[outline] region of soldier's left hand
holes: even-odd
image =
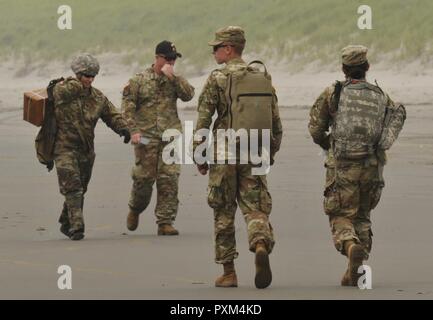
[[[173,79],[174,77],[174,70],[173,66],[169,64],[165,64],[161,69],[161,70],[164,74],[165,75],[170,79]]]
[[[123,137],[124,137],[124,141],[122,141],[126,144],[129,143],[130,139],[131,141],[131,136],[129,130],[125,129],[122,129],[120,132],[120,136]]]
[[[54,161],[49,161],[46,166],[48,170],[49,173],[53,168],[54,166]]]

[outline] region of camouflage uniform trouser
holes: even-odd
[[[68,226],[70,230],[79,231],[84,231],[83,207],[84,201],[84,194],[86,193],[88,184],[90,180],[95,157],[94,153],[85,154],[85,153],[71,151],[69,152],[63,152],[56,155],[55,162],[60,190],[61,194],[65,196],[65,199],[62,212],[58,221],[63,225]]]
[[[208,203],[214,210],[215,248],[215,259],[216,263],[226,263],[232,261],[237,257],[234,221],[238,203],[247,225],[248,238],[250,251],[254,252],[257,241],[263,240],[269,253],[273,250],[274,242],[272,227],[269,221],[269,217],[272,206],[272,200],[267,188],[266,176],[257,176],[251,175],[251,166],[247,164],[241,165],[234,165],[216,164],[210,166],[208,193]]]
[[[324,209],[329,218],[334,244],[337,250],[346,255],[344,251],[344,241],[351,240],[361,244],[364,248],[367,257],[371,250],[372,244],[372,236],[370,214],[372,209],[376,207],[380,199],[381,193],[384,183],[380,178],[377,166],[365,166],[363,162],[345,162],[344,164],[337,162],[336,168],[327,167],[326,176],[326,185],[324,195]]]
[[[152,194],[153,186],[156,179],[157,197],[157,202],[155,210],[155,214],[157,219],[156,224],[172,224],[176,217],[179,203],[178,198],[178,184],[180,172],[180,164],[165,164],[162,159],[162,151],[168,143],[157,140],[151,140],[147,145],[141,144],[135,146],[135,165],[132,170],[133,185],[129,202],[130,211],[140,214],[146,209],[150,202]]]

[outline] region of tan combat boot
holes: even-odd
[[[224,270],[224,274],[218,277],[215,282],[215,286],[218,287],[226,287],[224,288],[232,287],[236,287],[238,286],[237,281],[237,277],[234,266],[234,261],[223,264]]]
[[[271,284],[272,280],[272,274],[269,261],[269,257],[264,241],[260,241],[256,244],[255,257],[255,264],[256,268],[255,283],[256,288],[262,289],[267,287]]]
[[[157,234],[160,235],[177,235],[179,234],[178,230],[175,229],[172,225],[168,224],[159,224]]]
[[[351,283],[352,283],[351,280],[349,273],[349,269],[346,269],[346,270],[341,281],[341,286],[352,286]]]
[[[358,279],[362,274],[358,274],[358,269],[363,263],[364,258],[365,260],[365,255],[364,250],[362,246],[352,241],[346,241],[344,245],[346,254],[349,260],[348,267],[341,281],[341,286],[358,286]]]
[[[127,226],[128,230],[133,231],[137,229],[139,222],[139,214],[135,213],[131,211],[130,211],[127,217]]]

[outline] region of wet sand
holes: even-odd
[[[238,209],[236,227],[239,257],[236,261],[239,289],[216,289],[213,282],[223,269],[213,262],[213,214],[206,202],[207,178],[200,176],[192,165],[183,165],[180,184],[180,206],[176,226],[181,234],[177,237],[157,237],[154,213],[155,199],[141,216],[139,230],[130,233],[126,228],[127,203],[132,182],[130,176],[133,157],[131,146],[125,144],[101,122],[96,129],[96,161],[85,204],[86,239],[76,242],[71,241],[59,233],[57,220],[63,200],[59,193],[55,172],[48,173],[36,160],[33,143],[38,129],[21,120],[21,92],[46,84],[38,79],[16,80],[3,86],[0,107],[0,299],[88,299],[394,299],[433,299],[433,213],[433,103],[432,94],[422,77],[395,80],[392,75],[382,74],[380,85],[396,100],[407,101],[408,119],[399,139],[389,153],[389,163],[385,168],[386,186],[380,203],[372,214],[374,238],[371,257],[367,264],[372,268],[373,290],[340,287],[339,283],[346,266],[345,258],[334,249],[326,215],[322,211],[322,197],[325,171],[318,147],[313,144],[307,130],[309,107],[324,87],[340,76],[336,73],[319,75],[306,74],[296,80],[290,75],[277,75],[274,79],[280,98],[281,112],[284,130],[283,144],[268,179],[273,201],[271,218],[277,243],[271,257],[273,283],[267,290],[257,290],[254,286],[254,255],[248,251],[245,224]],[[121,88],[128,75],[98,80],[96,86],[104,91],[118,106]],[[57,269],[61,264],[72,267],[72,290],[59,290]],[[181,120],[195,120],[197,114],[192,110],[181,109]],[[204,77],[192,79],[199,90]],[[183,105],[193,106],[195,101]]]

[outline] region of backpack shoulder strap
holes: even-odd
[[[378,84],[377,80],[375,78],[375,83],[376,87],[382,92],[382,94],[386,95],[385,94],[384,92]]]
[[[334,84],[334,92],[332,93],[331,100],[331,107],[330,105],[332,112],[333,113],[337,112],[340,99],[341,92],[343,87],[343,83],[344,82],[336,80]]]
[[[49,124],[50,122],[50,127],[54,121],[50,118],[54,115],[54,100],[53,91],[56,84],[65,80],[63,77],[59,77],[61,78],[54,79],[50,81],[46,89],[48,98],[47,101],[44,120],[44,124],[48,122]]]
[[[53,92],[53,90],[56,84],[60,82],[66,80],[62,77],[56,79],[54,79],[50,81],[47,87],[47,92],[48,98],[50,101],[54,101]]]

